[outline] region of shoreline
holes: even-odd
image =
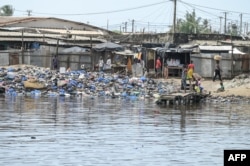
[[[42,81],[44,85],[49,84],[45,88],[50,88],[49,91],[54,89],[50,89],[55,85],[55,80],[61,80],[67,83],[71,83],[71,79],[72,79],[79,83],[84,84],[85,88],[81,86],[82,90],[86,90],[86,88],[89,88],[87,92],[92,93],[91,88],[89,84],[95,84],[94,86],[96,93],[101,89],[106,93],[110,93],[114,91],[110,83],[115,83],[111,81],[118,80],[117,73],[102,73],[101,75],[95,72],[90,72],[88,75],[86,72],[75,74],[71,72],[65,75],[49,69],[50,68],[43,68],[35,66],[29,65],[13,65],[9,66],[2,67],[1,76],[2,80],[0,83],[0,87],[4,88],[7,87],[13,87],[22,91],[26,89],[21,83],[21,77],[25,76],[28,80],[31,78],[35,78]],[[221,92],[217,92],[218,88],[220,88],[220,81],[216,80],[215,83],[212,79],[199,77],[198,73],[196,78],[201,78],[201,85],[203,88],[204,93],[209,94],[208,98],[213,99],[221,99],[229,101],[241,99],[248,100],[250,99],[250,75],[246,74],[241,74],[230,80],[223,80],[225,91]],[[148,81],[153,80],[158,83],[167,83],[164,90],[168,93],[174,92],[181,92],[181,78],[175,77],[169,77],[168,79],[160,78],[145,77]],[[142,82],[134,79],[133,77],[128,77],[131,79],[129,85],[130,83],[133,88],[133,84],[138,84],[139,87]],[[157,90],[157,86],[150,83],[145,86],[153,86],[154,89]],[[101,77],[103,79],[99,81],[98,77],[104,75],[105,75],[105,79]],[[15,69],[8,71],[7,68]],[[46,77],[41,77],[38,75],[43,75]],[[6,78],[6,76],[11,77],[11,79]],[[108,83],[104,83],[107,78]],[[77,88],[73,83],[72,85],[77,89]],[[124,74],[120,76],[126,77]],[[116,84],[120,84],[119,80]],[[122,85],[120,85],[120,88],[123,88]],[[192,91],[187,90],[188,93]],[[19,76],[17,78],[13,76]],[[136,79],[140,79],[138,76]]]
[[[218,80],[217,79],[214,83],[212,79],[205,79],[203,78],[201,82],[201,85],[206,93],[210,93],[210,98],[217,98],[221,97],[228,98],[232,97],[247,98],[247,99],[250,98],[250,80],[248,77],[249,81],[246,81],[244,78],[243,80],[235,78],[230,80],[224,80],[223,83],[225,87],[225,91],[221,92],[217,92],[218,88],[220,88],[220,81]],[[181,85],[181,78],[171,78],[171,77],[167,79],[163,79],[161,78],[155,80],[166,82],[172,82],[176,84],[179,88]]]

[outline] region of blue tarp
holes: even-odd
[[[107,43],[103,43],[95,45],[93,48],[95,51],[100,51],[98,52],[105,51],[120,51],[124,50],[123,46],[120,45],[115,43],[109,42],[105,42]]]

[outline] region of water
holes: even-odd
[[[228,149],[250,149],[250,113],[248,104],[230,104],[228,103],[218,104],[205,103],[193,106],[159,106],[155,104],[153,100],[137,100],[133,101],[125,100],[97,98],[96,99],[88,98],[28,98],[20,97],[16,98],[0,97],[0,166],[46,166],[50,165],[57,166],[65,165],[84,166],[97,166],[95,165],[116,166],[152,166],[181,165],[200,166],[223,165],[223,150]]]

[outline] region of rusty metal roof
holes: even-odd
[[[5,16],[1,16],[0,19],[0,26],[12,25],[13,24],[27,22],[40,20],[47,19],[49,18],[41,17],[19,17]]]
[[[86,35],[86,33],[90,33],[90,34],[94,33],[98,35],[104,35],[104,33],[112,33],[114,32],[101,28],[97,27],[92,25],[74,21],[51,17],[22,17],[4,16],[0,16],[0,27],[5,28],[17,27],[19,23],[25,23],[37,21],[50,20],[56,20],[58,21],[71,23],[85,27],[88,27],[92,30],[85,31],[87,30],[70,30],[70,32]],[[49,27],[49,24],[48,27],[42,29],[45,31],[45,30],[50,32],[51,34],[52,32],[61,33],[65,31],[65,29],[61,27],[54,28],[50,27]],[[33,28],[31,27],[22,27],[25,28]]]

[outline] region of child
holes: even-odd
[[[201,94],[203,90],[203,87],[201,85],[201,80],[202,79],[198,78],[198,87],[200,91]]]
[[[181,84],[184,89],[185,94],[186,92],[186,85],[187,73],[187,69],[185,65],[183,67],[181,80]]]
[[[222,80],[220,83],[220,88],[217,89],[217,92],[223,92],[225,90]]]
[[[202,93],[203,89],[203,87],[201,85],[201,79],[199,78],[195,80],[194,88],[195,92],[200,93]]]

